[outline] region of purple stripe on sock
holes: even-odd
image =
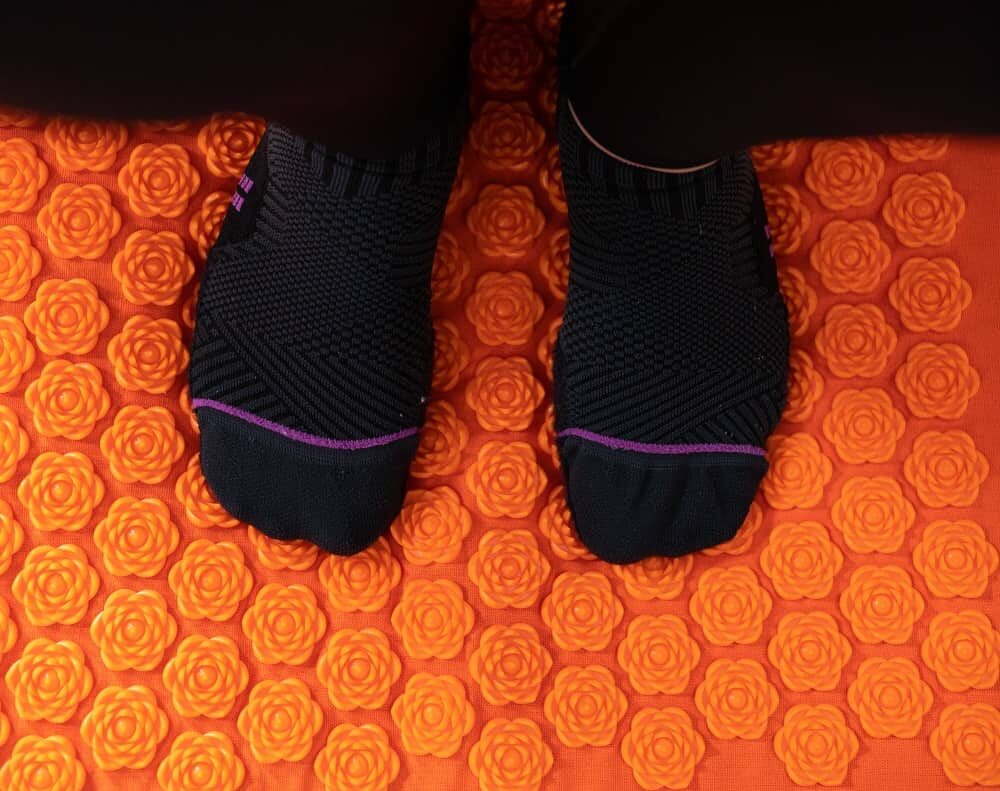
[[[420,429],[415,427],[386,435],[358,440],[336,440],[292,429],[235,407],[210,399],[192,399],[192,409],[206,408],[218,411],[278,434],[292,440],[315,446],[337,450],[362,450],[384,445],[418,434]]]
[[[672,455],[680,455],[698,453],[738,453],[759,456],[765,456],[765,449],[753,445],[716,443],[698,444],[661,444],[636,442],[603,435],[582,429],[572,428],[559,432],[558,437],[572,436],[600,444],[613,449],[653,454]]]

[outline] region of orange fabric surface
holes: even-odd
[[[232,189],[263,128],[260,120],[232,114],[180,123],[92,124],[0,111],[0,780],[2,789],[305,788],[401,789],[610,788],[778,789],[815,782],[855,789],[931,789],[1000,784],[997,475],[1000,361],[996,142],[929,137],[781,143],[755,150],[795,335],[790,408],[769,449],[771,470],[742,533],[727,545],[686,558],[612,567],[589,558],[572,533],[552,449],[549,356],[565,290],[568,242],[553,130],[554,6],[482,1],[473,52],[474,120],[439,247],[434,280],[437,359],[435,390],[406,505],[387,538],[353,559],[324,556],[308,545],[276,543],[225,515],[203,485],[185,377],[197,278]]]

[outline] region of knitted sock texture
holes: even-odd
[[[190,372],[191,394],[202,430],[202,465],[209,483],[225,507],[275,537],[307,537],[336,552],[357,551],[378,527],[372,523],[363,538],[343,544],[327,535],[340,529],[311,488],[330,486],[329,476],[337,469],[342,483],[359,473],[362,460],[368,477],[379,477],[385,464],[393,466],[391,492],[382,492],[381,499],[398,500],[423,417],[433,371],[433,332],[429,316],[431,267],[444,210],[457,165],[464,127],[457,120],[435,137],[390,160],[361,160],[326,150],[278,126],[270,125],[239,183],[216,244],[211,251],[199,293]],[[260,494],[245,488],[262,485],[270,490],[286,478],[290,458],[303,458],[320,472],[294,487],[309,503],[291,502],[287,492],[274,494],[281,507],[263,507]],[[261,458],[234,457],[234,448]],[[301,467],[295,474],[309,478],[313,473]]]
[[[612,525],[599,501],[593,505],[600,513],[581,514],[585,486],[600,492],[614,464],[645,470],[640,479],[619,482],[626,490],[605,493],[616,500],[638,498],[636,514],[615,516],[644,522],[647,546],[600,548],[598,554],[616,560],[649,554],[680,554],[726,539],[739,525],[766,466],[761,448],[779,421],[785,403],[789,336],[785,306],[779,292],[760,189],[749,156],[743,151],[691,173],[663,173],[623,163],[591,144],[571,116],[564,97],[560,115],[561,162],[568,201],[571,247],[569,284],[563,322],[554,353],[556,424],[571,503],[584,541],[597,530],[624,535],[634,526]],[[676,497],[715,500],[706,491],[731,487],[732,481],[712,480],[714,465],[741,479],[729,496],[740,502],[725,506],[725,529],[700,530],[692,521],[722,520],[716,506],[684,509],[686,524],[676,524],[678,503],[657,505],[648,488],[677,489]],[[698,475],[691,476],[692,454],[697,454]],[[660,511],[669,506],[674,516],[667,520]]]

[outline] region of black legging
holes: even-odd
[[[53,13],[50,9],[4,13],[5,36],[0,51],[0,103],[49,112],[124,120],[144,118],[181,118],[228,110],[252,112],[284,124],[308,138],[363,157],[379,157],[407,147],[452,114],[465,78],[471,0],[434,0],[433,4],[408,0],[335,0],[325,12],[282,9],[278,3],[262,9],[252,1],[244,3],[207,3],[208,9],[183,9],[164,3],[158,11],[121,9],[115,15],[87,6],[86,13]]]
[[[932,15],[911,4],[800,3],[798,8],[651,0],[569,0],[564,53],[577,67],[571,100],[590,132],[609,148],[630,159],[656,165],[683,165],[705,161],[755,143],[791,137],[910,132],[1000,132],[1000,53],[987,17],[976,4],[954,3]],[[320,16],[275,9],[257,10],[252,3],[208,10],[121,11],[113,23],[94,14],[55,14],[50,10],[6,12],[4,45],[0,50],[0,101],[38,110],[124,119],[199,115],[213,110],[244,110],[283,122],[305,136],[360,156],[384,156],[420,137],[450,111],[464,83],[470,0],[338,0],[338,7]]]
[[[667,166],[700,163],[757,143],[800,137],[822,137],[918,132],[1000,133],[1000,49],[985,3],[952,2],[928,12],[918,3],[846,0],[790,4],[675,2],[660,0],[572,0],[565,24],[578,62],[572,101],[589,132],[608,148],[631,160]]]

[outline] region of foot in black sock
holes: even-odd
[[[208,484],[226,510],[275,539],[307,539],[335,554],[360,552],[386,530],[403,501],[409,465],[417,447],[432,372],[433,334],[429,314],[431,265],[447,199],[456,168],[463,128],[457,121],[438,136],[392,160],[366,161],[327,151],[277,126],[269,126],[240,183],[207,266],[199,293],[190,373],[191,395],[201,432],[201,463]]]
[[[626,164],[605,153],[584,135],[563,98],[559,121],[562,169],[569,209],[570,276],[564,316],[554,355],[557,443],[566,480],[568,502],[582,541],[598,556],[613,563],[628,563],[653,555],[679,556],[729,540],[743,522],[765,470],[764,443],[777,424],[785,404],[788,349],[787,315],[778,287],[762,198],[748,154],[730,155],[703,169],[684,174],[664,173]]]

